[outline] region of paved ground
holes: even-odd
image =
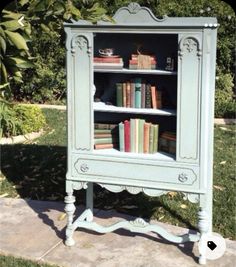
[[[64,204],[56,202],[28,201],[21,199],[2,198],[0,201],[0,253],[6,254],[10,254],[43,262],[47,262],[69,267],[158,267],[174,267],[172,266],[191,267],[198,266],[197,261],[198,252],[197,245],[188,243],[183,246],[171,244],[159,238],[154,233],[146,234],[133,234],[124,230],[119,230],[114,233],[100,234],[84,230],[78,231],[73,235],[76,242],[75,247],[66,247],[63,242],[65,230],[66,221],[60,218],[63,213]],[[222,267],[232,267],[236,266],[236,241],[226,240],[227,250],[223,257],[214,261],[208,261],[207,266]],[[109,211],[95,210],[95,219],[98,223],[105,224],[110,224],[123,218],[133,219],[132,217],[118,213],[114,211]],[[187,232],[186,229],[168,225],[167,224],[157,223],[176,234]],[[77,214],[82,211],[83,207],[77,207]]]

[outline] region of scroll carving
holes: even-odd
[[[86,36],[82,35],[74,35],[71,40],[71,52],[74,57],[75,53],[75,50],[77,46],[80,50],[87,49],[87,52],[90,57],[92,49],[90,45],[89,46],[89,41]]]
[[[196,53],[199,58],[202,54],[202,50],[200,45],[200,41],[195,37],[189,36],[187,37],[183,37],[180,42],[179,45],[179,51],[180,59],[182,59],[183,55],[186,53]]]

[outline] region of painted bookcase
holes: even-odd
[[[165,16],[161,19],[155,17],[149,9],[136,3],[132,3],[125,7],[120,8],[113,17],[115,23],[100,21],[95,25],[82,20],[64,24],[66,35],[67,65],[67,108],[68,130],[68,168],[66,178],[66,187],[65,208],[68,218],[66,234],[66,245],[70,246],[74,245],[73,234],[77,228],[87,228],[103,234],[121,228],[129,229],[134,232],[145,233],[149,231],[155,232],[164,238],[175,243],[198,242],[206,235],[212,231],[212,173],[213,151],[213,123],[217,22],[216,18],[202,17],[169,17]],[[150,224],[141,218],[131,221],[124,221],[105,227],[93,222],[93,183],[97,184],[113,192],[120,192],[125,189],[132,194],[143,192],[150,196],[159,196],[170,191],[183,192],[188,200],[195,203],[199,202],[199,233],[180,236],[175,236],[156,225]],[[95,143],[96,125],[118,125],[130,120],[143,121],[158,125],[157,141],[160,145],[160,138],[162,134],[172,132],[176,137],[175,146],[170,153],[159,148],[151,153],[125,152],[115,146],[111,146],[105,149],[95,149]],[[117,84],[134,83],[137,79],[156,86],[156,90],[162,92],[162,106],[158,108],[152,108],[116,105],[117,91]],[[129,68],[129,62],[132,54],[139,52],[140,46],[155,56],[156,64],[153,68]],[[101,56],[98,51],[105,48],[114,48],[114,53],[110,58],[122,58],[122,66],[114,64],[108,67],[102,65],[95,67],[94,58]],[[75,201],[73,190],[86,189],[86,210],[74,221]],[[206,262],[205,251],[201,248],[199,261],[202,265]],[[166,68],[166,59],[172,60],[172,68]],[[130,135],[130,140],[137,137]]]

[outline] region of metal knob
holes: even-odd
[[[82,165],[81,163],[80,170],[85,173],[86,172],[90,169],[89,168],[87,164],[83,163]]]
[[[179,173],[178,180],[183,183],[187,181],[188,179],[188,178],[187,174],[183,173],[181,173],[180,175]]]

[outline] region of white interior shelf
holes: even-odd
[[[118,73],[133,74],[143,74],[160,75],[177,75],[177,72],[175,71],[157,70],[159,69],[152,70],[146,69],[138,69],[136,70],[124,68],[120,69],[121,68],[108,68],[96,67],[95,69],[94,67],[94,72],[114,73]]]
[[[135,108],[119,107],[111,105],[106,105],[105,103],[101,102],[95,102],[93,103],[94,111],[107,112],[125,113],[142,114],[156,115],[169,116],[176,116],[176,110],[172,109],[158,109],[140,108]]]

